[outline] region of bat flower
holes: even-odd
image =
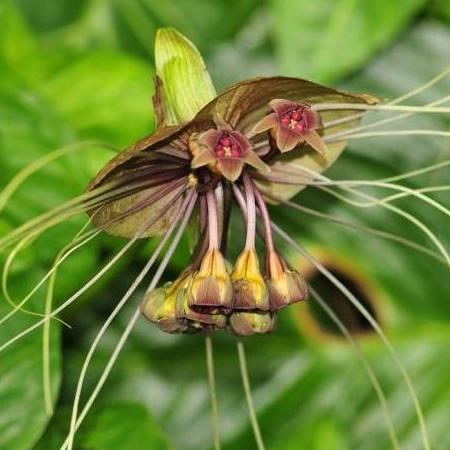
[[[203,61],[190,42],[173,30],[164,30],[158,33],[156,49],[158,75],[155,84],[154,104],[157,117],[157,130],[111,160],[90,184],[89,213],[93,224],[111,234],[134,240],[160,235],[162,248],[173,235],[173,244],[159,268],[163,271],[185,230],[189,229],[193,252],[189,266],[176,281],[158,288],[155,278],[140,308],[144,316],[164,331],[172,333],[227,329],[234,334],[244,336],[273,331],[277,312],[292,303],[306,299],[308,295],[307,283],[297,271],[291,269],[277,250],[273,235],[272,221],[267,204],[290,198],[337,158],[345,146],[345,140],[324,142],[337,129],[324,126],[332,120],[341,121],[338,130],[348,130],[357,123],[351,116],[356,113],[350,108],[336,111],[334,105],[342,103],[361,106],[375,101],[372,97],[345,93],[301,79],[285,77],[258,78],[241,82],[216,95]],[[245,233],[231,233],[231,219],[237,209],[244,222]],[[256,244],[259,224],[262,243],[266,250],[266,266],[264,275],[260,269],[261,255]],[[233,262],[228,256],[241,246],[240,254]],[[332,110],[320,109],[323,104],[334,104]]]
[[[270,107],[275,111],[260,120],[254,127],[252,131],[256,134],[270,130],[272,136],[275,140],[278,148],[281,152],[287,152],[306,142],[309,146],[322,155],[326,155],[326,145],[317,130],[321,125],[320,115],[316,112],[312,110],[310,106],[306,104],[282,99],[274,99],[269,102]]]
[[[26,302],[49,280],[44,316],[0,346],[0,352],[41,325],[48,324],[43,339],[48,341],[50,321],[100,280],[137,242],[153,239],[148,259],[99,332],[86,358],[87,365],[107,327],[144,282],[148,280],[139,305],[132,315],[105,369],[107,374],[133,327],[142,316],[165,333],[227,332],[242,337],[273,332],[280,310],[307,299],[311,290],[302,274],[289,263],[293,250],[315,261],[300,244],[297,232],[293,237],[276,223],[287,206],[296,210],[297,225],[304,219],[298,211],[308,211],[291,199],[309,184],[326,185],[330,180],[322,175],[344,151],[348,140],[368,133],[354,134],[362,116],[370,110],[433,112],[449,111],[444,107],[407,107],[393,103],[374,106],[379,101],[370,95],[345,92],[294,77],[260,77],[242,81],[217,94],[203,60],[193,44],[173,29],[162,29],[157,34],[155,54],[156,70],[154,104],[156,129],[111,159],[92,180],[85,193],[7,233],[0,238],[0,251],[10,251],[5,265],[2,290],[7,295],[7,280],[12,261],[19,252],[51,227],[85,213],[89,216],[89,224],[56,256],[54,265],[23,300],[14,304],[14,310],[1,318],[1,323],[26,307]],[[99,271],[68,299],[55,307],[51,303],[56,271],[68,256],[102,232],[124,238],[123,247]],[[355,190],[369,204],[382,205],[417,224],[440,244],[431,231],[415,218],[390,204],[397,195],[379,199]],[[19,183],[44,163],[40,159],[17,175],[0,195],[0,210]],[[75,432],[85,415],[85,409],[77,415],[79,395],[74,402],[70,436],[62,448],[72,449]],[[169,280],[167,270],[176,253],[185,266]],[[430,253],[429,249],[390,234],[391,239]],[[417,196],[437,207],[441,204],[409,188],[404,194]],[[44,383],[46,401],[51,407],[52,383]],[[329,271],[316,264],[331,281],[336,277]],[[430,134],[431,130],[411,130],[416,134]],[[351,191],[347,182],[334,185]],[[443,245],[438,246],[444,257],[449,259]],[[347,291],[335,282],[341,291],[350,298]],[[86,403],[87,410],[92,403],[92,395]],[[81,394],[82,375],[77,393]],[[99,382],[100,387],[106,378],[102,375]],[[99,390],[93,390],[94,399]]]

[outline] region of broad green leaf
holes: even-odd
[[[30,449],[39,438],[46,426],[49,419],[46,415],[42,379],[42,330],[31,334],[1,353],[0,376],[0,450],[23,450]],[[54,401],[57,397],[61,375],[61,357],[59,349],[59,326],[54,324],[51,342],[52,350],[51,354],[52,392]],[[1,345],[28,326],[30,326],[36,322],[36,317],[19,313],[16,317],[0,325],[0,339]],[[22,293],[25,282],[27,290],[31,288],[29,281],[33,280],[41,272],[35,269],[33,275],[26,280],[22,277],[20,284],[16,282],[13,287],[19,288]],[[4,317],[10,310],[5,304],[5,300],[1,297],[0,308],[0,317]],[[40,299],[42,305],[42,295]]]
[[[45,0],[41,1],[38,8],[36,8],[36,3],[32,0],[12,0],[24,13],[31,25],[35,30],[45,32],[68,24],[78,17],[84,7],[86,7],[87,1],[83,0],[73,1],[63,0],[56,2],[52,0]]]
[[[155,0],[157,1],[143,0],[144,9],[149,17],[154,17],[156,22],[163,26],[171,26],[190,36],[196,43],[204,48],[208,48],[215,42],[225,41],[231,37],[239,30],[241,25],[256,8],[260,4],[255,0],[220,0],[214,3],[214,7],[208,0]]]
[[[23,18],[9,0],[0,2],[0,59],[2,59],[9,65],[15,69],[20,76],[29,79],[35,79],[41,70],[42,63],[41,59],[40,50],[36,41]]]
[[[123,399],[112,401],[100,405],[96,404],[94,409],[82,425],[75,439],[74,448],[82,448],[86,450],[134,450],[138,449],[147,450],[174,450],[169,438],[164,434],[152,415],[140,401],[130,401]],[[69,428],[71,408],[67,407],[59,409],[39,443],[35,446],[33,450],[46,450],[60,447],[65,440]]]
[[[430,2],[430,8],[429,6],[430,12],[431,12],[448,23],[450,22],[450,5],[448,1],[444,0],[434,0]]]
[[[99,44],[117,48],[118,46],[134,53],[138,52],[148,58],[148,54],[152,52],[152,39],[158,28],[171,26],[190,37],[204,51],[214,48],[217,44],[230,39],[239,32],[242,26],[261,5],[258,0],[218,0],[213,5],[207,0],[128,0],[124,2],[112,2],[108,0],[82,0],[75,2],[68,0],[60,0],[56,2],[44,0],[41,9],[37,12],[32,0],[14,0],[15,4],[21,9],[34,29],[44,37],[50,37],[68,34],[72,43]]]
[[[406,27],[425,4],[425,0],[381,0],[374,2],[362,0],[337,0],[333,2],[326,0],[311,1],[305,0],[272,0],[271,4],[274,18],[274,39],[279,60],[283,73],[328,82],[335,80],[362,66],[374,53],[385,47]]]
[[[87,450],[108,450],[113,448],[116,450],[152,450],[156,449],[164,450],[168,450],[173,448],[170,444],[146,409],[142,404],[130,402],[123,402],[110,405],[106,405],[101,409],[95,411],[95,413],[86,424],[81,445]]]
[[[80,56],[68,57],[65,65],[53,73],[42,87],[46,95],[82,138],[102,140],[117,146],[125,146],[150,131],[154,125],[151,103],[152,88],[152,69],[133,57],[110,51],[94,51]]]
[[[162,81],[164,107],[166,124],[173,125],[191,120],[199,110],[214,98],[215,90],[202,57],[194,45],[186,38],[172,28],[165,28],[158,31],[155,43],[155,54],[156,72]]]
[[[158,28],[163,27],[173,27],[189,37],[204,53],[214,49],[219,44],[231,39],[240,31],[241,27],[261,6],[257,0],[218,0],[212,4],[207,0],[130,0],[126,2],[113,2],[112,7],[112,16],[115,20],[110,24],[112,33],[116,35],[117,42],[127,49],[147,55],[152,52],[151,41]],[[93,0],[93,3],[100,3],[100,0]],[[87,31],[92,33],[93,29]]]

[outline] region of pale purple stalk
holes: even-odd
[[[245,192],[247,211],[247,231],[245,248],[250,249],[254,248],[255,244],[256,226],[256,209],[255,198],[251,179],[247,173],[244,173],[243,177]]]
[[[218,232],[217,209],[217,205],[216,198],[213,191],[209,191],[206,193],[206,197],[208,212],[208,219],[209,241],[209,249],[217,249],[219,244],[218,237]]]
[[[271,225],[271,221],[269,213],[267,207],[261,194],[257,188],[253,183],[253,190],[260,214],[263,220],[267,250],[270,251],[275,251],[274,246],[272,230]]]

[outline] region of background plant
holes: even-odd
[[[38,6],[31,0],[0,3],[0,185],[5,185],[17,171],[36,158],[64,145],[93,139],[121,148],[152,130],[155,120],[150,106],[154,32],[160,26],[173,25],[196,42],[203,53],[219,87],[252,75],[284,73],[393,98],[431,79],[449,64],[448,4],[421,0],[386,1],[215,1],[86,0],[78,2],[45,0]],[[301,307],[283,315],[277,334],[248,340],[250,370],[263,433],[270,449],[382,449],[390,445],[378,400],[352,347],[336,338],[316,339],[303,319],[306,313]],[[420,254],[374,236],[336,226],[320,219],[286,213],[278,218],[312,248],[319,248],[332,259],[358,268],[356,276],[372,288],[382,324],[395,343],[418,389],[435,447],[446,449],[449,445],[445,413],[450,400],[447,381],[450,308],[448,302],[450,282],[445,268]],[[210,418],[202,337],[164,336],[146,323],[139,324],[80,434],[80,449],[207,448],[210,444]],[[95,331],[114,305],[114,293],[125,289],[151,248],[134,252],[112,275],[63,316],[74,330],[53,326],[52,365],[55,416],[49,421],[45,411],[41,382],[41,332],[32,335],[2,354],[0,364],[0,449],[58,449],[67,431],[71,403],[80,366]],[[80,192],[111,153],[91,146],[52,164],[25,184],[1,214],[0,229],[5,231]],[[448,140],[413,137],[356,141],[329,174],[334,178],[380,179],[447,159]],[[216,368],[222,412],[224,448],[252,448],[253,439],[242,394],[233,339],[218,335],[216,347]],[[387,352],[376,338],[367,337],[362,344],[386,391],[404,449],[421,448],[417,425],[404,385]],[[21,255],[13,269],[12,290],[18,298],[34,284],[54,260],[52,249],[62,247],[81,227],[81,220],[47,236]],[[355,209],[309,188],[302,195],[303,205],[366,225],[394,232],[426,245],[416,230],[382,209]],[[120,242],[105,236],[72,259],[58,277],[55,296],[61,300],[87,278]],[[450,237],[446,218],[411,198],[398,203],[431,225],[448,248]],[[116,322],[101,347],[87,381],[89,391],[126,320],[126,315]],[[410,188],[448,183],[449,173],[446,169],[409,180]],[[31,316],[19,315],[0,330],[1,343],[36,319]],[[410,127],[447,129],[448,118],[421,116],[407,122]],[[424,103],[449,95],[447,78],[418,97]],[[185,259],[182,250],[173,264],[174,273],[184,264]],[[448,192],[432,196],[448,206]],[[33,307],[39,312],[43,298],[36,297]],[[2,317],[8,308],[3,300],[0,305]]]

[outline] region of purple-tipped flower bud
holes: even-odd
[[[151,291],[146,294],[141,304],[141,312],[148,320],[154,323],[162,330],[169,333],[178,333],[186,331],[187,327],[176,319],[176,299],[178,290],[181,285],[177,282],[174,283],[168,283],[163,287],[158,288]]]
[[[207,251],[202,260],[199,270],[194,276],[190,285],[188,299],[188,304],[190,308],[203,312],[216,313],[220,311],[227,311],[231,309],[232,305],[232,286],[225,259],[218,249],[212,249]]]
[[[275,329],[276,321],[276,316],[271,313],[238,312],[234,312],[230,317],[229,321],[232,332],[238,336],[248,336],[256,334],[262,334],[271,332]]]
[[[277,252],[272,250],[268,252],[266,260],[266,276],[269,290],[270,304],[270,310],[275,311],[281,309],[293,303],[306,299],[308,296],[308,287],[307,283],[297,271],[289,269],[285,261]]]
[[[233,283],[234,299],[234,309],[241,310],[260,311],[264,312],[269,310],[269,299],[267,287],[263,277],[260,271],[257,253],[254,249],[246,249],[241,254],[237,260],[231,275],[231,279]]]

